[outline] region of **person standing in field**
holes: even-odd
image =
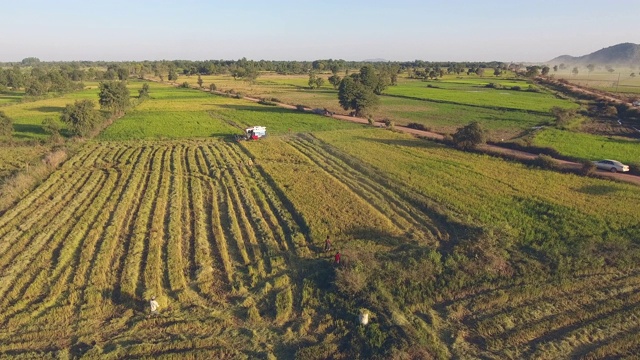
[[[152,297],[150,301],[150,307],[151,315],[158,315],[159,304],[158,303],[155,299],[155,297]]]
[[[327,237],[325,241],[324,251],[327,252],[331,250],[331,242],[328,234]]]
[[[334,261],[335,265],[339,265],[340,264],[341,256],[340,252],[338,251],[335,255],[335,259]]]

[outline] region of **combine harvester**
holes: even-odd
[[[248,128],[244,129],[245,135],[244,133],[244,137],[240,136],[239,135],[238,140],[257,140],[261,138],[266,137],[267,135],[266,127],[262,126],[255,126]]]

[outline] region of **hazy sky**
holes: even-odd
[[[391,1],[363,0],[274,0],[270,1],[212,0],[151,1],[135,0],[74,1],[70,0],[0,0],[0,62],[15,61],[32,56],[45,60],[133,60],[180,59],[201,60],[212,59],[297,60],[334,59],[357,60],[380,58],[391,60],[463,61],[467,60],[532,61],[546,61],[563,54],[579,56],[622,42],[640,43],[640,0],[531,0],[527,1],[471,0],[395,0]]]

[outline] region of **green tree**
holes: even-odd
[[[579,72],[578,67],[575,67],[572,69],[572,73],[574,76],[578,74]]]
[[[456,133],[453,136],[453,142],[456,147],[460,149],[465,150],[475,149],[478,145],[486,143],[486,132],[479,123],[475,121],[463,127],[457,129]]]
[[[549,74],[550,68],[547,66],[543,66],[541,70],[541,74],[544,76],[547,76]]]
[[[558,71],[558,65],[554,65],[553,67],[553,71],[556,72]]]
[[[502,72],[500,68],[499,67],[495,67],[497,68],[494,68],[494,76],[501,76]]]
[[[350,76],[343,79],[340,84],[338,94],[339,104],[346,110],[354,110],[355,116],[362,116],[372,109],[376,107],[379,101],[373,90],[359,81],[357,76]]]
[[[40,63],[41,62],[39,58],[35,57],[28,57],[23,59],[22,58],[21,64],[25,66],[34,66]]]
[[[535,77],[539,75],[540,67],[538,66],[528,66],[527,68],[526,66],[526,71],[525,76],[530,77]]]
[[[13,129],[13,119],[6,115],[4,112],[0,111],[0,136],[11,136]]]
[[[316,78],[317,80],[316,74],[312,71],[309,72],[308,84],[310,89],[314,89],[316,86]]]
[[[217,85],[216,87],[215,83],[211,83],[209,86],[210,93],[211,92],[213,92],[217,90]]]
[[[32,78],[26,88],[26,92],[25,90],[26,95],[33,96],[40,96],[46,94],[48,90],[48,86],[47,83],[36,78]]]
[[[56,137],[60,135],[61,126],[60,125],[55,119],[48,117],[49,118],[46,118],[42,121],[42,125],[44,130],[51,135]]]
[[[198,74],[198,77],[197,82],[200,88],[204,87],[203,86],[203,79],[202,79],[200,74]]]
[[[483,76],[484,72],[485,71],[483,67],[478,67],[475,71],[476,74],[481,77]]]
[[[340,84],[341,78],[341,77],[335,74],[328,78],[329,83],[335,88],[333,89],[337,89]]]
[[[138,99],[144,100],[149,98],[149,92],[150,88],[148,83],[144,83],[142,86],[142,87],[139,91],[138,89],[139,96],[138,94]]]
[[[129,69],[125,67],[121,66],[117,68],[117,76],[119,80],[124,81],[122,80],[127,80],[129,76]]]
[[[24,86],[24,82],[25,80],[24,76],[22,72],[18,66],[14,66],[11,70],[6,71],[6,75],[5,73],[7,83],[6,85],[14,90],[18,90],[20,88]]]
[[[118,116],[124,113],[128,108],[130,104],[130,94],[125,81],[107,81],[105,82],[100,82],[99,85],[100,90],[99,95],[99,102],[102,109],[108,110],[114,115]]]
[[[68,126],[73,134],[84,137],[90,134],[97,124],[100,118],[99,113],[94,108],[94,102],[88,99],[77,100],[74,104],[68,104],[63,111],[61,115],[60,120]]]
[[[175,66],[171,66],[168,71],[168,80],[171,81],[176,81],[178,78],[178,74],[177,74]]]
[[[321,77],[317,77],[315,81],[315,87],[318,88],[319,88],[323,86],[325,81],[324,78]]]
[[[593,64],[589,64],[586,66],[589,72],[590,73],[594,71],[595,67],[595,65]]]

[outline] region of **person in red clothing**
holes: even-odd
[[[338,265],[340,264],[341,256],[340,252],[338,251],[335,255],[335,264]]]

